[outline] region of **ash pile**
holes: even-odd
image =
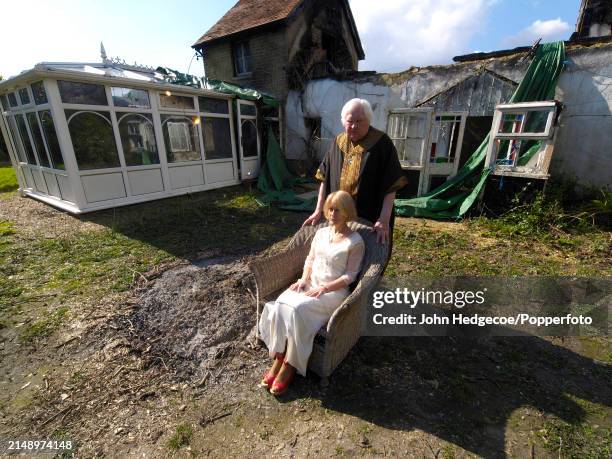
[[[255,282],[244,261],[233,257],[200,259],[189,266],[179,267],[165,272],[153,285],[142,294],[140,303],[126,321],[130,341],[134,349],[142,354],[152,364],[162,365],[181,378],[199,378],[223,366],[245,346],[248,334],[255,325],[254,297]]]

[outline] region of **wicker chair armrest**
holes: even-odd
[[[287,287],[301,273],[306,258],[310,249],[310,244],[315,233],[322,225],[314,226],[310,226],[302,228],[296,233],[285,248],[273,255],[253,260],[247,264],[254,276],[260,299],[266,297],[272,293]]]
[[[254,276],[258,292],[262,299],[270,294],[287,286],[300,274],[303,267],[304,258],[298,250],[285,250],[268,257],[249,262],[248,266]]]
[[[332,333],[338,322],[341,321],[342,316],[348,313],[350,309],[356,307],[360,302],[362,298],[370,294],[370,293],[377,285],[382,273],[383,269],[381,265],[376,264],[370,266],[367,272],[363,274],[361,279],[354,290],[333,313],[328,322],[327,327],[327,332]]]

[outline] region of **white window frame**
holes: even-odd
[[[168,134],[171,146],[173,152],[184,152],[191,151],[192,148],[190,139],[189,130],[185,125],[185,123],[167,121]],[[179,141],[180,145],[176,145],[173,140]],[[185,144],[185,148],[181,148],[183,143]],[[173,134],[177,134],[177,137],[173,136]]]
[[[238,135],[239,133],[238,143],[240,154],[241,178],[245,180],[257,177],[261,166],[261,140],[259,131],[257,128],[257,115],[258,111],[255,103],[250,101],[237,99],[238,117]],[[243,122],[248,120],[252,121],[255,125],[257,138],[257,157],[245,157],[242,142],[242,128]],[[242,114],[242,106],[253,106],[255,109],[255,115]]]
[[[424,117],[425,121],[424,134],[422,138],[420,157],[419,163],[413,163],[403,159],[404,152],[398,152],[398,154],[402,168],[408,170],[422,170],[425,166],[427,159],[430,131],[431,131],[431,124],[433,113],[433,109],[429,108],[408,108],[404,109],[394,109],[389,112],[387,123],[387,132],[391,140],[408,140],[407,133],[403,136],[398,136],[399,133],[391,131],[396,127],[391,124],[392,117],[396,117],[402,114],[407,119],[413,116],[417,116]]]
[[[496,106],[490,136],[485,163],[485,167],[490,168],[494,175],[501,175],[545,179],[549,177],[548,170],[550,165],[554,143],[554,124],[560,105],[555,101],[541,101],[510,104],[501,104]],[[503,139],[510,142],[509,149],[513,147],[513,142],[520,141],[538,140],[543,142],[543,148],[531,158],[527,164],[523,166],[517,165],[518,155],[512,159],[512,164],[499,164],[497,146]],[[538,111],[548,111],[544,132],[523,132],[528,113]],[[505,114],[523,115],[523,120],[517,132],[506,133],[500,132]]]

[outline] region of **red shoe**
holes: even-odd
[[[281,382],[275,379],[270,389],[270,393],[275,396],[280,396],[286,392],[294,377],[296,371],[294,370],[290,376],[283,382]]]
[[[276,375],[266,372],[263,377],[262,381],[260,382],[259,387],[270,389],[275,381]]]

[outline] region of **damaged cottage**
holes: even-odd
[[[356,97],[368,99],[374,108],[373,126],[386,131],[394,141],[410,184],[403,194],[408,197],[421,196],[437,188],[454,176],[490,133],[486,164],[497,175],[544,179],[552,175],[572,177],[583,186],[608,186],[612,176],[611,165],[612,139],[608,134],[611,127],[610,114],[612,99],[609,89],[612,76],[612,39],[609,28],[612,6],[605,2],[584,2],[574,38],[565,43],[566,52],[561,73],[553,100],[518,105],[508,104],[540,45],[454,57],[455,64],[413,68],[394,74],[374,74],[366,72],[312,78],[302,90],[289,91],[286,104],[287,156],[289,160],[308,160],[315,164],[325,153],[336,134],[341,131],[340,110],[346,100]],[[524,163],[518,161],[537,139],[542,147]]]

